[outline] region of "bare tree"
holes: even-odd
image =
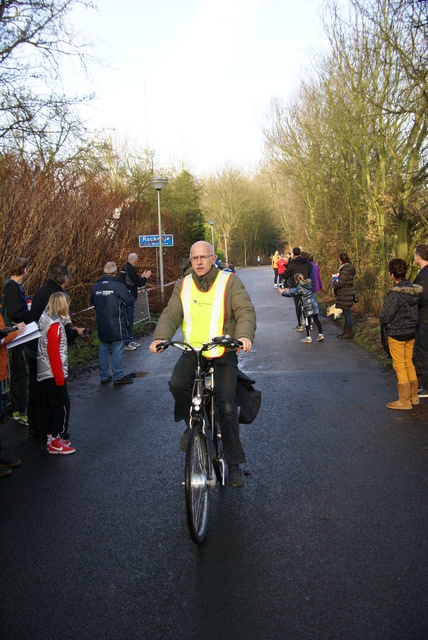
[[[95,8],[90,0],[0,0],[0,142],[4,148],[39,153],[48,149],[51,155],[56,154],[63,145],[70,144],[72,136],[80,136],[83,130],[81,122],[74,112],[75,105],[93,96],[68,95],[64,87],[61,75],[61,64],[66,59],[76,61],[85,72],[90,59],[90,44],[79,41],[79,36],[74,33],[68,15],[77,4],[87,8]]]

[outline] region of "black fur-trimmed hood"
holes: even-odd
[[[411,283],[410,281],[403,281],[394,285],[393,288],[389,293],[397,293],[408,294],[412,296],[418,296],[423,292],[423,287],[419,285]]]

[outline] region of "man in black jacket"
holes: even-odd
[[[308,259],[301,256],[300,247],[294,247],[292,250],[292,258],[288,263],[287,267],[282,276],[282,282],[286,283],[290,279],[289,287],[294,288],[296,285],[295,276],[300,272],[306,280],[311,277],[311,264]],[[303,332],[302,319],[302,314],[300,296],[293,297],[296,310],[296,315],[298,323],[294,331]]]
[[[142,277],[137,273],[136,268],[138,257],[136,253],[130,253],[128,256],[128,262],[124,265],[120,271],[119,278],[125,285],[131,293],[134,299],[134,303],[127,308],[128,332],[126,341],[125,350],[134,350],[140,346],[140,343],[135,342],[133,338],[133,331],[135,304],[138,296],[138,288],[145,286],[147,280],[151,275],[151,271],[149,270],[143,272]]]
[[[413,283],[423,286],[423,291],[419,298],[419,321],[416,336],[416,357],[418,374],[421,387],[418,393],[418,397],[428,397],[428,244],[420,244],[415,247],[414,259],[420,270]]]
[[[104,275],[93,287],[91,293],[91,304],[95,306],[98,336],[100,340],[99,357],[99,372],[102,384],[108,383],[112,380],[115,385],[129,384],[133,382],[132,378],[125,376],[123,368],[123,360],[127,330],[126,308],[134,303],[134,298],[128,289],[117,276],[117,268],[115,262],[107,262],[104,268]],[[111,355],[111,363],[112,375],[110,375],[110,353]]]
[[[46,283],[39,288],[32,297],[32,301],[30,313],[30,321],[38,322],[42,314],[48,303],[50,297],[53,293],[63,291],[67,288],[70,279],[70,275],[68,267],[59,263],[55,263],[50,266]],[[39,429],[37,407],[37,357],[38,339],[34,339],[26,344],[26,354],[28,363],[29,375],[28,398],[28,406],[27,411],[30,428],[30,435],[35,436],[39,435]],[[79,336],[83,336],[84,329],[75,327],[70,324],[66,324],[65,328],[68,344],[72,343]]]

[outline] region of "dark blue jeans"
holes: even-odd
[[[352,320],[351,311],[349,310],[343,310],[343,312],[345,320],[345,326],[352,326],[353,324]]]
[[[210,359],[202,358],[203,371],[213,365],[214,370],[215,382],[215,391],[225,459],[227,464],[240,464],[245,462],[245,455],[240,440],[238,414],[236,402],[237,356],[235,352],[226,352],[222,357]],[[182,354],[176,364],[169,382],[170,389],[175,401],[174,417],[176,422],[183,420],[189,421],[193,386],[196,364],[196,356],[191,352]]]

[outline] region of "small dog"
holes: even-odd
[[[342,309],[338,309],[335,304],[331,305],[332,306],[327,307],[327,317],[329,316],[333,316],[334,321],[343,314]]]

